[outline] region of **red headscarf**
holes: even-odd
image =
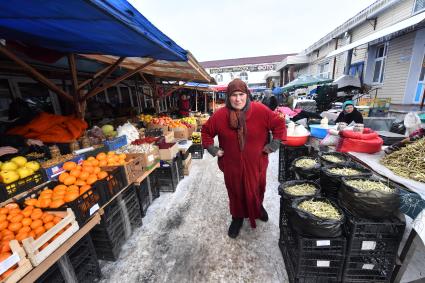
[[[246,133],[247,133],[245,112],[248,108],[249,102],[249,96],[250,92],[246,84],[240,79],[233,79],[228,85],[227,90],[227,94],[226,105],[230,112],[229,119],[229,123],[231,128],[237,130],[239,146],[241,151],[244,149],[246,138]],[[229,100],[229,96],[236,91],[239,91],[247,94],[247,98],[246,105],[243,110],[235,110],[231,105]]]

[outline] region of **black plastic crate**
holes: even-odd
[[[107,187],[107,195],[110,199],[122,190],[128,184],[125,170],[124,166],[117,166],[115,167],[105,167],[104,169],[108,172],[108,176],[105,179]]]
[[[180,180],[184,178],[184,173],[183,158],[181,152],[179,152],[174,159],[174,160],[177,164],[179,177]]]
[[[344,265],[346,242],[344,237],[326,239],[310,238],[303,237],[294,232],[289,226],[281,228],[281,241],[284,245],[289,256],[289,260],[293,267],[295,278],[301,278],[315,280],[321,280],[325,278],[329,280],[337,282],[341,278]],[[302,281],[306,283],[310,281]]]
[[[65,261],[67,261],[71,265],[66,267],[67,271],[64,271],[62,266],[57,262],[35,281],[39,283],[52,283],[67,282],[64,275],[63,277],[64,272],[70,273],[74,275],[78,282],[94,282],[101,277],[101,271],[92,241],[89,235],[86,235],[80,240],[63,256]]]
[[[344,272],[342,278],[343,282],[375,282],[390,282],[391,277],[395,266],[396,259],[396,255],[382,254],[381,255],[365,256],[351,256],[347,257],[345,264]]]
[[[348,235],[348,254],[351,256],[360,255],[382,254],[380,253],[396,254],[403,236],[406,225],[404,215],[398,215],[387,219],[379,220],[372,220],[355,217],[346,211],[347,219],[344,228],[346,235]]]
[[[47,177],[43,169],[40,169],[34,173],[34,174],[24,178],[8,184],[0,183],[0,202],[5,201],[19,194],[35,187],[47,181]]]
[[[136,186],[132,186],[124,192],[122,198],[125,204],[126,209],[130,223],[133,229],[134,229],[141,226],[142,224],[142,215],[136,190],[137,188]],[[124,213],[123,210],[122,213]]]
[[[120,252],[122,247],[125,242],[125,233],[122,229],[121,236],[121,237],[117,239],[113,242],[112,241],[100,240],[94,240],[94,243],[97,257],[101,260],[111,261],[115,261],[118,260]]]
[[[279,182],[283,182],[285,181],[294,179],[294,175],[293,174],[290,170],[291,163],[297,158],[308,154],[309,151],[307,146],[304,145],[302,146],[295,147],[287,146],[282,143],[281,142],[279,149],[279,173],[278,178]]]
[[[141,214],[143,218],[146,214],[147,210],[151,203],[149,188],[150,186],[150,181],[149,179],[145,179],[139,184],[141,185],[136,185],[136,188],[135,188],[137,195],[139,203]]]
[[[158,180],[157,176],[155,174],[151,174],[147,177],[148,183],[148,184],[150,200],[151,203],[157,198],[160,196],[160,191],[159,187]]]
[[[280,201],[280,205],[279,222],[279,228],[281,228],[288,225],[288,219],[283,198],[281,198]]]
[[[161,167],[156,169],[152,174],[153,174],[157,177],[159,190],[165,192],[174,192],[180,179],[179,177],[178,166],[177,162],[174,162],[170,163],[161,161],[162,165]]]
[[[199,144],[192,144],[189,148],[188,150],[191,154],[192,155],[192,159],[203,159],[204,152],[204,148]]]
[[[58,208],[53,209],[47,208],[43,208],[43,210],[48,211],[64,211],[68,208],[71,208],[75,215],[77,222],[81,228],[91,217],[99,208],[101,204],[99,192],[105,191],[105,184],[104,180],[100,180],[95,183],[91,185],[92,187],[84,193],[80,195],[74,200],[65,204]],[[23,207],[26,198],[38,198],[39,194],[46,188],[51,189],[60,184],[58,181],[51,181],[42,186],[29,192],[20,198],[15,201]]]

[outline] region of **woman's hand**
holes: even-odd
[[[10,146],[3,146],[5,147],[0,147],[0,156],[3,156],[4,155],[17,153],[19,151],[15,148]]]
[[[221,149],[219,149],[216,154],[218,157],[222,157],[224,155],[224,151]]]
[[[28,139],[26,143],[28,144],[26,145],[32,146],[30,145],[42,146],[44,145],[42,141],[40,140],[32,139]]]

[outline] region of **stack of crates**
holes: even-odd
[[[151,203],[150,193],[149,189],[150,185],[150,180],[147,178],[140,183],[140,185],[136,185],[136,191],[140,209],[142,217],[145,217],[147,210]]]
[[[68,277],[69,275],[75,278],[77,282],[94,282],[101,277],[101,272],[96,254],[91,237],[87,234],[78,242],[56,263],[43,274],[36,282],[40,283],[44,283],[68,282]],[[65,276],[62,274],[67,274],[68,276]]]
[[[157,177],[155,174],[150,174],[147,178],[148,182],[149,194],[151,204],[156,198],[158,198],[160,195],[160,190]]]
[[[287,213],[281,200],[280,217],[280,233],[279,246],[284,260],[289,282],[307,282],[311,283],[332,282],[340,282],[342,277],[346,251],[347,241],[345,237],[327,238],[320,238],[301,235],[292,228],[291,224],[288,220]]]
[[[121,208],[116,199],[106,206],[104,210],[104,214],[102,215],[100,224],[96,225],[90,232],[97,255],[99,259],[111,261],[117,261],[121,248],[125,241],[125,231]]]
[[[282,143],[281,142],[279,149],[279,171],[278,178],[279,182],[282,182],[295,179],[295,177],[290,169],[291,163],[297,158],[303,156],[308,155],[309,151],[307,146],[303,145],[303,146],[294,147],[290,146],[287,146]]]
[[[127,189],[127,190],[122,193],[122,200],[124,201],[125,205],[128,215],[130,223],[133,229],[133,230],[137,228],[142,226],[142,215],[138,197],[137,194],[137,188],[134,184]]]
[[[378,221],[359,218],[347,213],[347,221],[345,227],[346,233],[348,236],[348,243],[347,256],[343,276],[343,282],[390,282],[393,270],[394,270],[399,247],[405,228],[405,223],[404,216],[400,215],[387,219]]]

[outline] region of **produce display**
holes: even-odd
[[[361,172],[355,169],[346,167],[342,167],[344,168],[333,168],[327,169],[330,173],[342,176],[349,176],[361,174]]]
[[[58,157],[54,158],[53,158],[42,163],[41,162],[41,167],[44,168],[48,168],[54,166],[54,165],[62,163],[72,159],[76,156],[72,154],[65,154],[67,155],[62,155]]]
[[[196,126],[197,124],[197,119],[194,117],[185,117],[181,119],[181,121],[189,124],[193,126]]]
[[[301,168],[308,168],[316,166],[318,164],[316,160],[315,159],[307,158],[303,158],[301,159],[300,159],[295,162],[295,166]]]
[[[101,144],[106,138],[104,134],[102,129],[96,126],[93,127],[93,128],[87,131],[87,136],[89,139],[91,145],[94,145]],[[111,130],[107,128],[106,130]],[[113,132],[113,127],[112,130]]]
[[[193,144],[201,144],[201,133],[199,132],[194,132],[193,134],[192,132],[191,139]]]
[[[299,185],[295,185],[288,187],[287,187],[283,190],[288,194],[294,196],[310,196],[315,194],[317,189],[316,188],[316,187],[310,184],[297,184]]]
[[[142,143],[144,144],[134,145],[128,145],[121,148],[116,151],[118,153],[122,153],[126,154],[133,153],[149,153],[153,151],[156,147],[155,145],[147,143]]]
[[[21,156],[17,156],[8,161],[4,162],[0,162],[0,169],[1,167],[0,176],[0,182],[5,184],[9,184],[14,182],[20,179],[23,179],[34,174],[38,170],[40,169],[40,165],[37,161],[32,161],[28,162],[26,158]]]
[[[117,136],[123,136],[125,135],[127,139],[127,142],[130,143],[134,141],[135,140],[139,139],[140,135],[138,129],[133,125],[129,122],[128,122],[123,125],[118,127],[117,130]]]
[[[345,162],[345,160],[334,155],[333,155],[326,154],[322,155],[322,158],[326,160],[327,161],[334,163],[341,163]]]
[[[425,138],[423,138],[409,144],[397,151],[395,151],[385,156],[381,161],[382,164],[391,170],[397,175],[415,180],[421,182],[425,182]]]
[[[151,144],[156,142],[160,138],[156,137],[149,136],[142,139],[140,139],[134,140],[132,143],[131,141],[131,145],[136,145]]]
[[[115,131],[113,126],[111,125],[105,125],[100,129],[102,129],[102,133],[103,133],[105,137],[109,137],[113,138],[117,136],[117,131]]]
[[[37,198],[30,198],[25,200],[25,205],[41,208],[58,208],[67,203],[73,201],[90,189],[92,184],[99,180],[106,178],[109,174],[105,171],[102,171],[100,167],[103,166],[112,166],[125,164],[126,155],[124,154],[116,155],[115,152],[108,152],[108,154],[100,153],[96,157],[90,157],[86,160],[83,161],[82,165],[78,165],[77,163],[70,161],[64,163],[63,167],[66,171],[59,176],[58,179],[61,184],[58,185],[52,189],[44,188]]]
[[[392,192],[395,190],[379,181],[361,180],[349,180],[345,182],[347,183],[346,184],[355,188],[360,191],[365,192],[374,190],[375,191],[388,192]]]
[[[139,120],[144,123],[147,124],[148,124],[152,121],[153,117],[152,115],[146,114],[142,114],[138,116]]]
[[[342,216],[334,206],[333,206],[329,203],[322,201],[306,200],[301,202],[298,206],[299,208],[316,216],[320,218],[327,219],[331,219],[338,220],[342,218]]]

